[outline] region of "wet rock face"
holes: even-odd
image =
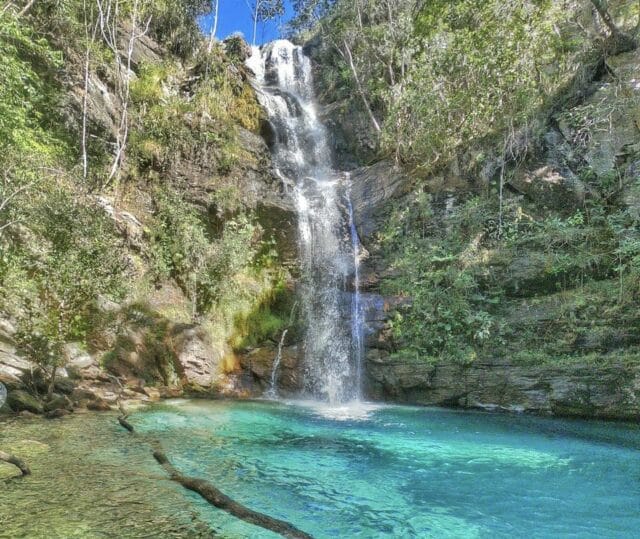
[[[359,168],[350,173],[350,180],[351,188],[350,195],[354,209],[355,219],[361,241],[366,245],[376,231],[380,230],[388,216],[387,205],[390,201],[399,199],[410,191],[411,181],[395,164],[389,161],[382,161],[371,166]]]
[[[599,366],[587,364],[527,366],[515,365],[499,360],[483,361],[464,366],[448,363],[432,364],[408,359],[390,358],[389,354],[377,350],[368,355],[367,370],[368,395],[375,399],[414,404],[444,406],[591,418],[634,420],[640,419],[640,367],[627,366],[621,363]]]
[[[254,396],[262,396],[270,387],[274,363],[277,353],[277,346],[272,345],[253,350],[242,356],[240,360],[242,370],[250,374],[250,379],[244,380],[245,389]],[[281,396],[290,396],[300,393],[303,388],[302,372],[298,346],[288,346],[283,348],[281,360],[276,378],[278,391]]]

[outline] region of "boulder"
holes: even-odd
[[[43,414],[43,405],[37,398],[25,391],[21,390],[12,390],[8,392],[7,403],[15,412],[21,412],[25,411],[36,414]]]
[[[30,372],[36,368],[35,364],[19,356],[16,350],[15,344],[11,341],[0,338],[0,381],[9,387],[13,387],[17,388],[22,385],[22,379],[25,374]]]
[[[143,394],[147,396],[150,400],[155,401],[157,401],[161,399],[161,394],[160,390],[154,387],[144,387],[143,390]]]
[[[24,373],[22,377],[22,382],[28,387],[34,387],[41,393],[47,393],[49,389],[50,381],[49,375],[44,372],[40,367],[36,367]],[[56,372],[56,379],[54,385],[55,392],[70,394],[76,385],[69,379],[67,370],[63,368],[58,368]]]
[[[73,405],[69,398],[65,395],[57,394],[54,393],[49,401],[45,402],[43,407],[45,412],[51,412],[57,410],[63,409],[70,410],[73,408]]]
[[[108,402],[96,396],[95,400],[89,401],[86,405],[87,409],[93,411],[97,411],[101,412],[106,411],[110,411],[111,407]]]
[[[65,367],[69,377],[73,379],[96,378],[99,370],[97,361],[94,357],[87,353],[79,343],[69,343],[64,347]]]
[[[197,326],[176,326],[171,333],[171,340],[175,354],[178,372],[183,382],[187,385],[202,388],[206,390],[214,387],[222,373],[222,365],[224,357],[223,351],[214,348],[203,330]]]
[[[69,343],[64,346],[64,355],[66,363],[66,367],[72,366],[80,369],[85,368],[95,363],[94,358],[86,352],[81,343]]]

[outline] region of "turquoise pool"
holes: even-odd
[[[74,480],[85,485],[78,504],[86,509],[118,493],[112,519],[107,511],[99,511],[104,524],[96,526],[87,516],[77,537],[144,537],[149,527],[158,531],[158,537],[211,537],[244,538],[277,537],[270,533],[235,520],[165,478],[144,445],[148,440],[160,438],[170,459],[182,472],[211,480],[223,491],[249,507],[288,521],[318,538],[443,537],[637,537],[640,529],[640,428],[636,425],[542,419],[520,416],[483,414],[408,407],[364,405],[334,409],[305,403],[177,401],[135,412],[130,419],[141,435],[137,442],[116,426],[114,415],[95,415],[71,418],[57,423],[66,429],[64,440],[46,434],[22,433],[49,447],[46,461],[66,471],[77,467],[80,454],[103,470],[93,476],[86,462],[79,465],[83,473]],[[67,536],[73,536],[74,509],[56,510],[73,505],[73,480],[63,477],[57,490],[50,486],[30,487],[29,481],[41,482],[37,475],[39,464],[37,451],[34,455],[34,479],[11,481],[0,495],[0,525],[28,535],[38,529],[31,517],[18,525],[7,512],[6,502],[28,494],[31,508],[44,503],[51,512],[49,531],[64,524]],[[16,425],[2,434],[18,444],[17,430],[29,427]],[[147,523],[138,530],[127,525],[128,520]],[[56,490],[67,492],[66,498],[56,499]],[[49,519],[46,509],[40,518]]]

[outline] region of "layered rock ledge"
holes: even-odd
[[[547,415],[615,420],[640,420],[640,367],[620,362],[599,366],[584,363],[530,366],[513,364],[504,360],[482,360],[466,366],[448,363],[431,364],[414,360],[396,359],[381,353],[369,354],[367,365],[368,393],[372,399],[412,404],[527,413]]]

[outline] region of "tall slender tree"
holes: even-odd
[[[211,52],[216,36],[219,19],[219,0],[213,0],[212,4],[212,8],[213,16],[212,26],[209,39],[208,51]]]
[[[285,11],[284,0],[245,0],[251,12],[253,23],[253,32],[252,43],[255,47],[256,43],[258,23],[262,22],[263,23],[275,19],[284,15]]]

